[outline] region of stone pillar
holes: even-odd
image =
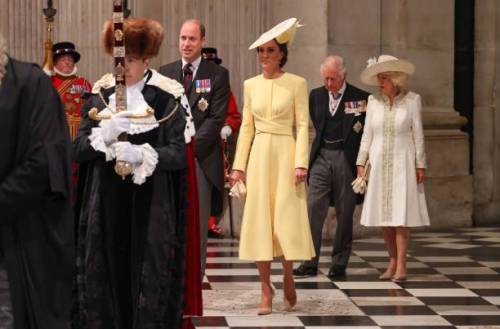
[[[347,69],[347,80],[352,84],[363,89],[367,88],[360,82],[360,73],[366,67],[367,59],[380,54],[381,30],[381,0],[329,0],[328,5],[328,54],[334,54],[342,56],[345,60],[345,64]],[[318,75],[319,77],[319,71],[316,69]]]
[[[17,59],[25,61],[31,61],[39,63],[43,63],[43,44],[45,33],[45,27],[42,9],[47,1],[37,0],[20,0],[16,1],[4,0],[0,0],[0,8],[3,8],[0,12],[0,30],[6,39],[9,47],[9,54]]]
[[[474,112],[474,129],[475,133],[474,148],[474,191],[475,195],[474,206],[474,221],[476,225],[498,224],[500,216],[500,115],[498,111],[500,107],[500,56],[500,3],[495,0],[482,0],[475,2],[475,62],[474,101],[475,105]]]
[[[84,76],[92,82],[96,80],[105,73],[110,71],[112,66],[111,58],[105,55],[101,43],[101,32],[104,21],[112,15],[112,1],[92,0],[73,0],[69,1],[53,0],[54,6],[57,10],[54,23],[53,42],[66,41],[71,41],[75,43],[78,50],[82,56],[78,64],[79,74]],[[0,0],[1,11],[0,12],[1,30],[8,41],[11,56],[21,60],[43,64],[43,43],[46,38],[46,25],[42,11],[47,4],[47,0]]]

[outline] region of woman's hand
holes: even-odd
[[[424,182],[425,170],[424,168],[417,168],[416,171],[416,175],[417,183],[420,184]]]
[[[232,170],[229,176],[229,182],[231,187],[238,181],[246,182],[245,181],[245,174],[243,171],[237,170]]]
[[[307,176],[307,169],[303,168],[296,168],[295,171],[295,185],[297,185],[305,181],[305,180]]]
[[[363,166],[358,165],[357,168],[357,177],[364,177],[365,173],[365,167]]]

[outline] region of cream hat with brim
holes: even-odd
[[[251,50],[256,48],[274,39],[280,44],[287,43],[289,47],[292,44],[297,28],[303,26],[299,22],[297,18],[290,18],[278,24],[266,32],[261,35],[249,48]]]
[[[389,55],[380,55],[378,59],[374,57],[369,59],[367,62],[367,66],[361,74],[360,78],[363,83],[367,85],[374,86],[378,86],[379,84],[377,78],[377,74],[385,72],[402,72],[412,76],[415,70],[415,65],[409,61],[403,60],[393,56]]]

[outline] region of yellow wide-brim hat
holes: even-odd
[[[377,57],[370,58],[367,62],[367,66],[361,74],[360,78],[363,83],[367,85],[374,86],[378,86],[377,74],[385,72],[401,72],[406,74],[411,75],[415,72],[415,65],[407,60],[399,59],[396,57],[389,55],[380,55],[377,60]]]
[[[278,24],[266,32],[261,35],[248,49],[251,50],[256,48],[274,39],[276,39],[278,43],[282,44],[287,43],[289,48],[292,43],[297,29],[297,28],[302,26],[297,18],[290,18]]]

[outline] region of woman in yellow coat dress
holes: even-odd
[[[270,264],[274,257],[281,257],[284,275],[283,280],[285,309],[290,310],[295,306],[297,299],[292,273],[294,260],[305,260],[314,257],[314,250],[309,225],[306,202],[305,181],[308,163],[308,126],[309,120],[307,84],[304,78],[281,70],[287,61],[288,47],[298,26],[298,19],[292,18],[281,23],[262,35],[249,49],[256,49],[263,73],[245,81],[243,119],[238,140],[233,168],[230,178],[233,185],[236,181],[245,181],[246,175],[247,194],[240,237],[239,259],[256,260],[261,282],[261,302],[257,313],[262,315],[271,313],[273,291],[270,281]]]

